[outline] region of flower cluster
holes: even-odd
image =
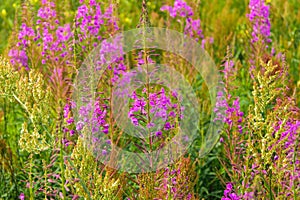
[[[28,59],[26,51],[24,50],[11,49],[8,55],[11,59],[11,64],[15,66],[16,65],[21,65],[21,66],[26,68],[27,71],[29,69],[28,64]]]
[[[106,118],[107,110],[106,112],[107,106],[104,104],[100,104],[100,103],[99,99],[93,103],[91,101],[84,105],[80,106],[79,110],[78,111],[78,120],[76,123],[76,131],[80,131],[86,126],[90,128],[91,128],[92,133],[97,133],[99,130],[99,128],[102,128],[102,132],[106,134],[108,133],[108,131],[109,125],[105,122]],[[70,105],[66,105],[65,108],[65,116],[69,125],[73,123],[74,123],[74,119],[72,117],[68,118],[68,116],[70,109]],[[76,106],[75,103],[72,103],[74,108]]]
[[[11,49],[9,53],[9,57],[11,57],[11,61],[12,65],[20,67],[24,67],[28,70],[29,69],[28,64],[28,57],[26,51],[27,48],[30,44],[32,40],[35,36],[35,33],[33,29],[25,24],[26,23],[23,23],[19,32],[18,37],[19,42],[17,43],[16,48]]]
[[[25,198],[24,192],[23,194],[22,192],[19,196],[19,198],[20,200],[24,200]]]
[[[203,31],[201,27],[201,23],[200,19],[193,19],[194,13],[191,7],[187,5],[186,1],[180,0],[175,0],[173,8],[172,6],[168,6],[166,5],[161,7],[160,11],[167,11],[172,18],[179,17],[179,22],[181,18],[186,20],[185,21],[184,33],[189,36],[193,38],[197,41],[201,41],[202,48],[204,48],[207,41],[203,34]],[[209,38],[209,42],[213,44],[213,38]]]
[[[98,142],[100,133],[109,134],[109,125],[106,121],[107,113],[107,106],[100,103],[99,98],[97,101],[88,103],[79,107],[78,110],[78,119],[75,121],[74,117],[71,112],[71,110],[75,110],[77,105],[72,101],[66,104],[64,108],[63,116],[65,121],[65,127],[63,128],[64,132],[70,134],[68,135],[72,137],[76,132],[80,133],[85,127],[92,136],[92,143]],[[67,136],[64,140],[64,143],[67,147],[69,143]],[[83,138],[83,133],[79,135]]]
[[[91,121],[92,127],[92,132],[94,133],[99,131],[99,128],[102,128],[102,132],[105,134],[108,134],[109,132],[109,124],[106,123],[107,107],[108,106],[104,104],[100,104],[100,101],[96,101],[94,104],[94,111],[92,115]],[[87,109],[82,107],[79,112],[80,115],[84,115],[85,109]],[[84,112],[82,114],[82,108]]]
[[[241,199],[235,192],[234,194],[233,188],[233,184],[231,183],[227,183],[226,186],[226,190],[224,190],[224,197],[222,197],[222,200],[239,200]]]
[[[71,58],[73,51],[73,45],[71,42],[74,37],[71,25],[69,23],[61,25],[58,19],[56,9],[55,11],[56,5],[51,1],[47,0],[43,0],[42,5],[39,9],[37,15],[38,18],[36,22],[36,31],[32,28],[23,23],[19,32],[18,42],[15,48],[11,49],[9,55],[11,58],[11,63],[16,66],[22,65],[28,69],[28,57],[27,53],[29,45],[35,41],[37,46],[41,46],[41,63],[51,65],[70,65],[72,61]],[[103,30],[103,26],[110,30],[112,26],[114,31],[119,30],[116,20],[113,15],[113,5],[109,6],[103,14],[99,3],[93,0],[90,0],[90,2],[85,4],[81,1],[82,5],[78,7],[77,14],[75,18],[75,27],[77,27],[75,45],[81,44],[80,45],[83,51],[86,50],[87,46],[95,47],[105,38]],[[119,68],[124,68],[123,64],[120,64]],[[115,70],[116,73],[119,70]]]
[[[17,46],[10,50],[9,55],[11,58],[11,63],[16,66],[20,65],[26,67],[26,69],[29,69],[28,62],[28,52],[34,52],[36,55],[35,49],[29,45],[34,44],[38,47],[42,46],[40,54],[42,58],[41,61],[42,64],[57,65],[65,64],[70,65],[70,60],[68,60],[71,55],[72,50],[72,46],[70,43],[73,37],[70,24],[60,25],[55,8],[57,6],[51,1],[43,0],[42,5],[39,9],[37,15],[38,18],[36,22],[36,30],[30,27],[23,23],[19,32],[18,41]]]
[[[187,3],[181,0],[176,0],[174,4],[174,7],[165,5],[161,7],[161,11],[165,11],[169,12],[170,16],[174,18],[177,16],[182,17],[189,17],[193,15],[194,14],[192,9],[191,7],[187,5]]]
[[[269,12],[270,6],[265,3],[265,0],[250,0],[249,7],[251,12],[247,15],[253,26],[252,29],[252,38],[251,42],[254,43],[258,42],[260,39],[262,43],[266,45],[271,42],[270,35],[270,28],[271,26],[269,16]]]
[[[63,116],[68,127],[71,127],[72,124],[74,124],[74,119],[72,115],[71,114],[71,104],[66,104],[64,108],[63,115]],[[73,128],[69,128],[65,127],[64,130],[65,133],[69,133],[71,137],[72,136],[75,134],[75,130]]]
[[[41,54],[43,59],[42,60],[42,64],[46,64],[47,62],[50,64],[56,63],[59,64],[70,64],[70,59],[69,61],[67,55],[71,56],[72,48],[70,42],[73,37],[73,33],[72,33],[70,24],[65,24],[61,26],[56,14],[55,5],[53,2],[45,0],[42,5],[38,12],[38,16],[39,18],[36,23],[38,27],[37,30],[37,35],[34,40],[38,42],[37,46],[42,46],[42,50]]]
[[[43,6],[44,4],[44,7],[41,7],[38,11],[38,15],[36,15],[42,19],[45,19],[46,20],[50,18],[56,18],[55,4],[52,2],[47,0],[43,0],[42,3]]]
[[[273,159],[274,159],[275,167],[279,167],[279,171],[280,170],[285,172],[286,179],[282,180],[281,181],[281,185],[282,185],[290,191],[293,191],[293,187],[294,187],[299,189],[300,185],[298,184],[300,180],[300,162],[299,155],[300,157],[299,151],[296,150],[299,149],[300,145],[297,141],[298,137],[299,137],[300,125],[300,121],[298,120],[297,120],[293,122],[290,120],[285,124],[284,130],[280,135],[280,137],[276,143],[277,147],[281,143],[283,147],[282,146],[282,150],[285,152],[285,156],[280,155],[280,152],[276,152],[276,154]],[[284,159],[290,161],[288,162],[284,162],[282,166],[280,167],[280,163],[277,162],[282,159]],[[274,148],[273,146],[270,146],[269,149],[270,150]],[[288,171],[286,169],[288,168],[292,168],[292,170]],[[278,133],[279,130],[275,131]]]
[[[98,70],[103,69],[106,65],[108,70],[112,70],[113,72],[111,79],[112,84],[114,84],[118,81],[119,77],[128,69],[124,63],[124,56],[123,47],[121,44],[121,37],[116,37],[112,39],[112,41],[107,40],[103,40],[103,41],[99,50],[99,55],[97,58],[96,65],[96,70]]]
[[[278,141],[276,142],[279,143],[282,141],[285,141],[285,145],[284,145],[286,149],[290,149],[290,151],[292,151],[294,150],[289,148],[295,143],[297,135],[297,131],[300,126],[300,122],[298,121],[297,121],[294,123],[290,121],[288,121],[285,126],[285,131],[282,132]],[[275,130],[276,132],[279,131],[280,126],[282,123],[280,120],[278,123],[278,126],[275,127]],[[274,133],[275,135],[275,132]]]
[[[83,4],[78,7],[77,14],[75,18],[75,25],[78,31],[77,32],[78,39],[75,43],[81,43],[86,42],[86,44],[81,47],[84,49],[87,47],[85,45],[91,45],[95,48],[103,38],[103,33],[102,28],[103,26],[108,27],[113,27],[114,31],[120,30],[119,29],[116,20],[113,15],[113,6],[111,5],[106,9],[104,13],[102,12],[101,8],[100,3],[96,3],[96,1],[94,0],[90,0],[90,2],[89,3],[85,3],[81,2]]]
[[[232,125],[237,125],[238,130],[241,134],[243,130],[243,129],[241,124],[243,120],[244,113],[240,110],[240,107],[239,98],[236,98],[233,102],[232,106],[231,107],[227,101],[231,100],[230,99],[230,95],[228,100],[226,100],[226,99],[223,92],[221,91],[220,90],[217,94],[216,103],[216,107],[215,105],[214,111],[216,114],[216,116],[214,120],[217,121],[226,122],[224,123],[228,124],[230,129],[234,126]]]
[[[161,119],[164,123],[163,130],[167,131],[175,127],[174,119],[179,116],[182,120],[183,115],[177,113],[183,111],[183,107],[180,107],[177,103],[172,103],[171,98],[167,97],[163,87],[159,92],[149,93],[149,114],[147,107],[147,102],[146,98],[142,96],[140,98],[135,92],[130,96],[133,101],[132,105],[128,113],[128,117],[130,118],[133,125],[140,126],[139,121],[145,121],[144,118],[148,115],[152,116],[151,121],[147,123],[147,127],[150,128],[157,126]],[[162,135],[162,131],[160,129],[154,133],[158,137]],[[143,95],[146,95],[148,89],[144,88],[142,92]],[[172,97],[177,98],[176,92],[172,92]]]
[[[22,46],[26,48],[28,44],[28,42],[31,42],[27,40],[26,41],[26,36],[29,37],[34,37],[35,35],[35,34],[34,30],[30,27],[28,27],[24,22],[21,26],[21,29],[18,36],[18,40],[22,41],[16,45],[18,46]]]
[[[200,38],[202,41],[202,47],[204,47],[205,42],[203,32],[201,26],[201,24],[200,19],[193,20],[192,18],[187,18],[186,21],[185,30],[184,28],[184,33],[188,35],[193,38],[195,38],[196,41],[199,41]]]

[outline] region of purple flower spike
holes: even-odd
[[[265,0],[250,0],[249,4],[250,12],[247,16],[252,23],[253,27],[252,34],[252,38],[251,42],[254,43],[258,42],[258,41],[260,37],[262,38],[262,42],[266,45],[271,42],[270,35],[271,35],[270,31],[271,27],[269,16],[270,15],[269,10],[270,10],[270,6],[266,4]]]

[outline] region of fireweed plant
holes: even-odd
[[[215,1],[169,0],[158,2],[143,0],[138,2],[134,1],[62,0],[27,0],[13,6],[17,11],[13,30],[6,49],[0,57],[0,199],[191,199],[296,199],[300,194],[300,135],[299,82],[291,72],[299,71],[299,44],[296,29],[291,36],[283,32],[277,35],[282,26],[276,26],[276,21],[284,19],[287,25],[300,27],[299,12],[292,13],[293,24],[282,15],[278,16],[280,9],[293,8],[299,10],[298,2],[252,0],[241,3],[231,0],[224,2]],[[141,173],[132,174],[111,167],[117,162],[117,148],[137,153],[159,152],[178,132],[182,120],[190,118],[184,113],[185,107],[181,105],[182,98],[177,91],[157,82],[153,83],[155,68],[164,63],[182,74],[191,85],[198,98],[201,111],[198,134],[200,139],[206,134],[211,112],[216,113],[216,119],[225,122],[219,140],[211,153],[199,159],[197,152],[201,146],[201,139],[195,140],[187,152],[168,166],[148,173],[141,164]],[[182,58],[170,52],[145,47],[145,34],[136,35],[136,50],[125,54],[122,45],[122,38],[109,39],[125,30],[137,27],[145,31],[152,25],[174,29],[195,40],[217,59],[224,89],[217,92],[216,105],[211,105],[207,87],[198,71]],[[146,74],[145,83],[134,91],[123,91],[128,100],[128,112],[124,115],[134,130],[140,130],[129,134],[120,128],[113,112],[115,91],[119,84],[127,84],[138,73]],[[235,27],[235,22],[223,27],[225,32],[218,33],[218,23],[224,19],[238,19],[242,25]],[[73,101],[77,91],[94,91],[83,101]],[[0,22],[11,23],[7,17],[6,9],[0,5]],[[88,82],[75,83],[81,69],[87,70],[83,74]],[[95,75],[106,66],[100,78]],[[139,14],[132,12],[138,3]],[[167,42],[171,45],[173,40],[167,38]],[[95,58],[89,56],[97,51]],[[170,70],[170,77],[175,77]],[[204,22],[214,22],[212,25]],[[225,113],[219,112],[225,108]]]
[[[234,62],[230,56],[226,59],[223,72],[224,76],[227,100],[220,102],[227,106],[226,116],[223,118],[227,126],[224,133],[225,140],[221,137],[228,163],[231,167],[226,169],[231,181],[227,183],[223,199],[282,199],[286,198],[291,199],[295,199],[299,194],[299,154],[299,144],[298,140],[299,128],[299,109],[296,105],[295,96],[295,90],[288,87],[288,76],[287,64],[284,56],[280,54],[276,56],[274,48],[270,53],[271,33],[269,14],[270,6],[264,1],[250,1],[249,6],[250,12],[247,16],[252,26],[251,38],[250,43],[252,55],[250,57],[250,69],[253,87],[252,95],[253,99],[253,105],[249,105],[248,116],[245,116],[240,110],[239,98],[232,99],[230,91],[234,85],[230,85],[230,78],[234,72]],[[232,101],[232,107],[228,104]]]

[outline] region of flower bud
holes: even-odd
[[[1,15],[4,19],[7,15],[7,13],[5,9],[2,9],[1,14]]]

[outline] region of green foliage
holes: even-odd
[[[0,53],[2,53],[5,49],[7,45],[7,41],[12,30],[14,26],[15,14],[17,10],[19,10],[20,1],[18,0],[0,0],[0,44]]]

